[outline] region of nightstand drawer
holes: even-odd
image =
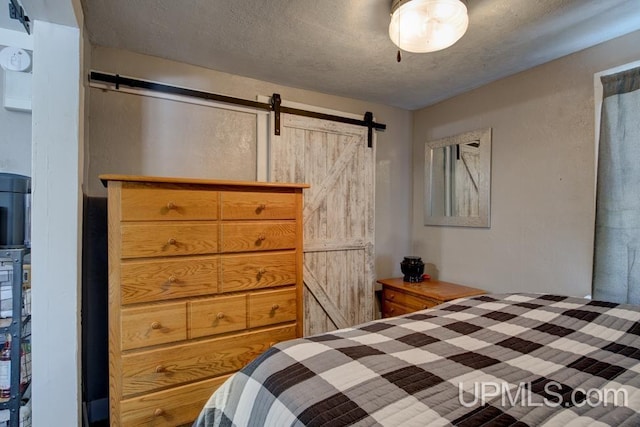
[[[184,340],[187,336],[186,315],[186,302],[180,302],[178,303],[171,303],[122,309],[122,349],[126,350]]]
[[[121,221],[169,220],[214,220],[218,218],[218,196],[216,191],[200,189],[177,189],[160,185],[131,184],[123,186],[121,200]]]
[[[122,252],[122,258],[129,258],[184,255],[209,254],[218,252],[218,227],[217,223],[199,222],[183,222],[179,223],[122,223],[122,242],[121,246]]]
[[[382,307],[382,315],[384,318],[397,316],[414,312],[416,310],[411,308],[394,303],[384,299]]]
[[[201,337],[240,330],[246,329],[247,325],[247,299],[245,294],[226,297],[219,297],[200,300],[189,302],[189,317],[190,321],[189,338]]]
[[[253,293],[249,294],[249,326],[251,328],[296,320],[296,291],[294,287],[287,289]]]
[[[235,219],[294,219],[296,215],[296,199],[294,194],[286,193],[244,192],[221,192],[222,206],[222,220]]]
[[[296,280],[296,254],[292,251],[286,252],[277,252],[263,253],[252,255],[226,255],[221,258],[222,274],[222,279],[221,292],[227,292],[272,287],[286,285],[295,284]]]
[[[296,244],[296,225],[294,221],[265,221],[260,223],[246,222],[236,222],[224,223],[222,226],[222,252],[235,252],[260,251],[295,248]]]
[[[383,289],[383,298],[387,301],[413,309],[412,311],[425,309],[437,305],[442,302],[424,297],[420,297],[405,293],[390,289]]]
[[[122,304],[157,301],[185,297],[216,294],[218,290],[218,268],[219,262],[218,257],[191,257],[178,260],[135,260],[121,262],[121,278]]]

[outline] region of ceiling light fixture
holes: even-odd
[[[465,0],[393,0],[391,10],[391,21],[389,27],[389,35],[391,39],[399,48],[398,61],[400,61],[400,50],[417,53],[431,52],[441,50],[451,46],[461,38],[467,30],[468,24],[467,6]]]

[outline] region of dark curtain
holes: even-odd
[[[603,91],[603,100],[598,158],[595,241],[593,280],[593,298],[601,300],[624,303],[640,304],[640,67],[616,74],[602,77]]]

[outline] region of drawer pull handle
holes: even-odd
[[[390,308],[389,311],[390,314],[394,312],[396,310],[394,308]]]
[[[258,270],[258,274],[261,275],[262,275],[266,273],[266,269],[265,268],[261,268]]]
[[[275,311],[279,309],[281,307],[277,304],[273,304],[271,308],[272,311]]]
[[[216,316],[216,318],[220,320],[224,318],[225,316],[225,315],[223,312],[219,312]]]
[[[260,241],[262,241],[266,240],[266,235],[262,234],[261,233],[258,237],[259,242]]]
[[[168,280],[169,283],[174,283],[178,280],[177,279],[176,277],[172,275],[172,276],[169,277]]]
[[[157,321],[155,321],[151,323],[151,328],[155,330],[157,330],[161,328],[161,323]]]
[[[265,210],[266,208],[266,204],[262,203],[263,204],[259,204],[258,209],[260,211]]]
[[[160,408],[156,408],[154,412],[154,416],[159,417],[163,415],[164,414],[164,410]]]
[[[156,373],[162,373],[167,371],[166,367],[165,367],[162,365],[158,365],[155,370]]]
[[[389,294],[389,295],[388,299],[390,300],[394,300],[395,296],[395,294]]]
[[[167,243],[170,245],[176,245],[177,241],[175,238],[171,238],[169,239],[168,239]]]
[[[170,210],[176,209],[178,207],[174,204],[175,203],[171,201],[167,203],[167,209]]]

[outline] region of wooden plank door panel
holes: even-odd
[[[375,148],[368,148],[366,128],[283,114],[281,136],[272,137],[270,147],[270,175],[273,182],[305,182],[312,186],[304,194],[304,295],[305,335],[324,332],[373,319],[374,305],[374,185]]]

